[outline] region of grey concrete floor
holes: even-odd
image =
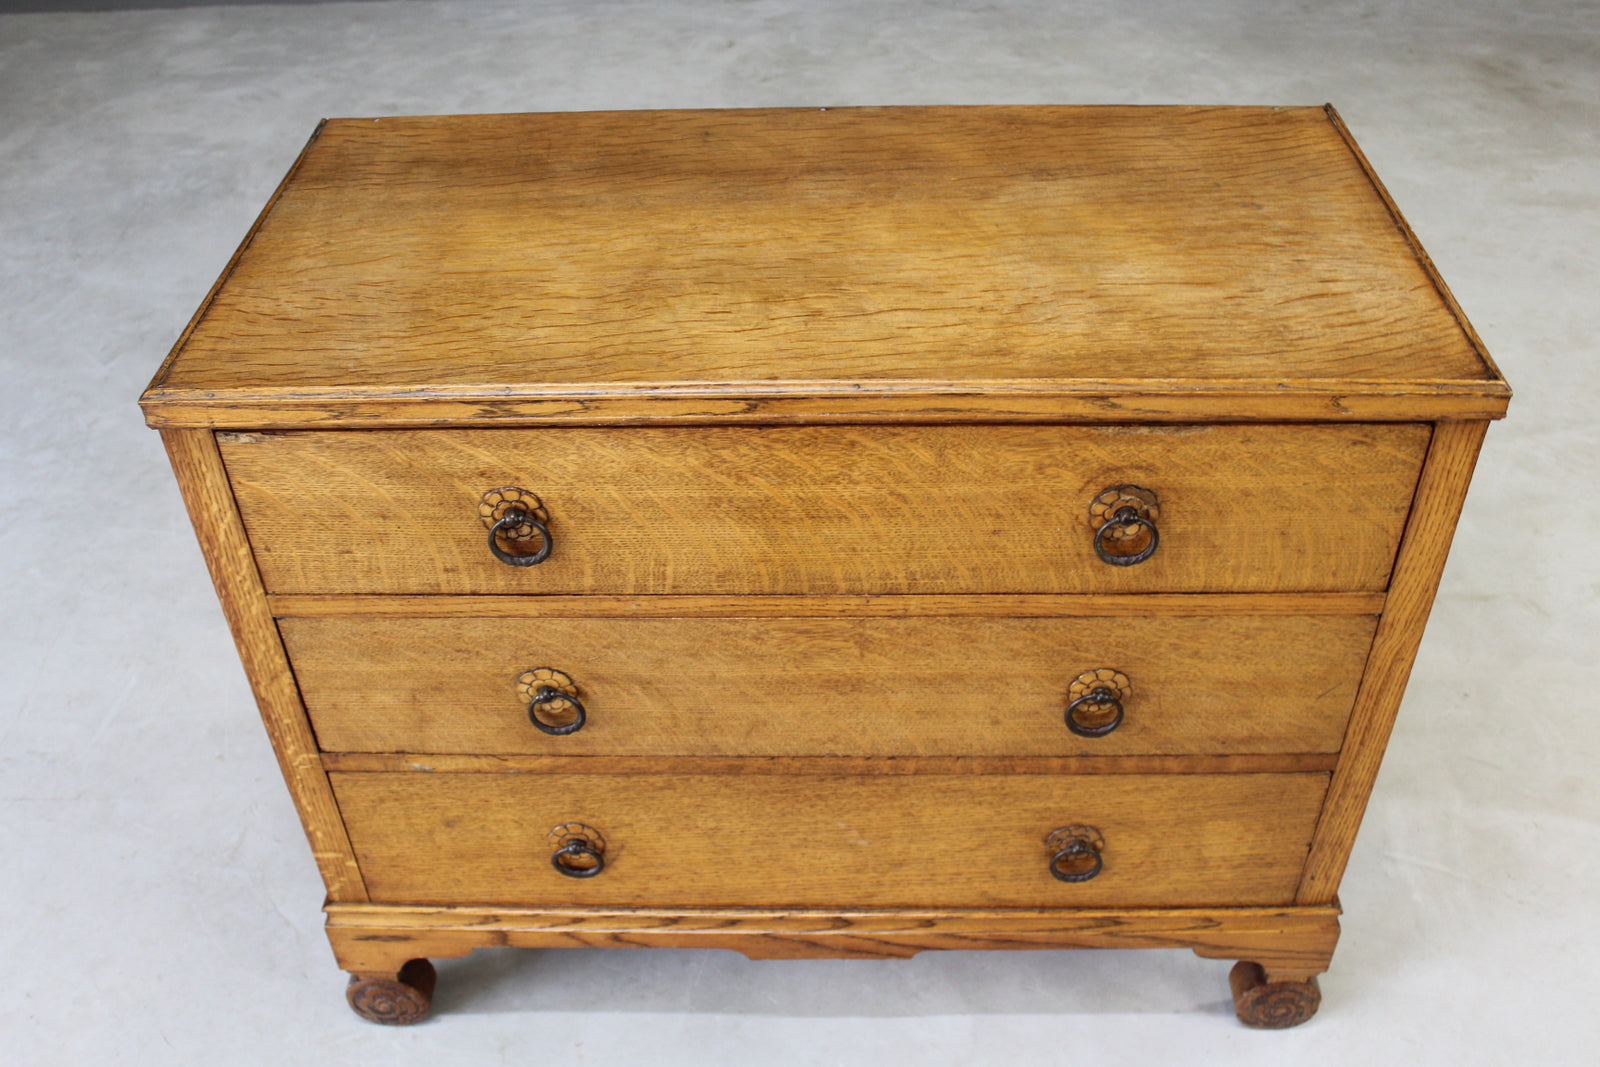
[[[939,2],[382,0],[370,3],[0,15],[0,359],[4,360],[0,634],[0,1061],[10,1064],[557,1063],[740,1064],[1594,1063],[1600,1045],[1595,900],[1600,878],[1600,607],[1600,400],[1600,172],[1600,12],[1593,3],[1151,3]],[[1335,101],[1517,390],[1510,419],[1491,432],[1420,661],[1343,892],[1345,931],[1318,1019],[1294,1032],[1248,1033],[1230,1019],[1224,965],[1177,952],[927,954],[907,962],[752,963],[730,953],[654,951],[487,952],[444,964],[436,1020],[408,1031],[365,1026],[348,1014],[319,924],[321,889],[270,754],[155,435],[143,427],[133,401],[320,116],[614,108],[925,103],[1315,103]]]

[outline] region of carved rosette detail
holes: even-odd
[[[1109,691],[1115,700],[1125,701],[1131,693],[1131,683],[1126,674],[1111,668],[1099,668],[1094,670],[1086,671],[1077,676],[1069,686],[1068,697],[1069,701],[1080,699],[1096,689],[1104,689]]]
[[[590,848],[599,853],[604,853],[607,844],[601,832],[582,823],[567,823],[555,827],[548,833],[548,840],[553,848],[559,848],[575,839],[581,840]]]
[[[539,497],[531,492],[515,487],[502,487],[483,494],[478,507],[480,518],[486,528],[493,528],[513,506],[525,512],[542,523],[549,524],[549,516]],[[505,540],[513,542],[533,540],[539,536],[531,525],[523,523],[506,529],[502,533]]]
[[[419,1022],[428,1015],[437,974],[428,959],[411,960],[403,967],[396,978],[352,976],[347,989],[347,1001],[354,1012],[368,1021],[385,1025],[409,1025]]]
[[[522,672],[518,677],[516,683],[518,692],[524,703],[532,701],[541,687],[549,687],[571,696],[578,696],[578,688],[571,676],[557,669],[541,667]]]
[[[1160,519],[1160,509],[1157,496],[1153,491],[1132,485],[1122,485],[1106,489],[1096,496],[1089,509],[1088,524],[1097,529],[1109,522],[1121,508],[1130,506],[1142,517],[1153,524]],[[1130,523],[1113,526],[1106,533],[1107,541],[1130,541],[1147,535],[1138,525]]]
[[[1076,824],[1059,828],[1051,832],[1045,839],[1046,847],[1053,852],[1063,850],[1077,840],[1086,844],[1095,852],[1102,852],[1106,846],[1103,834],[1094,826]]]
[[[1283,1029],[1300,1025],[1312,1017],[1320,1007],[1321,993],[1315,977],[1302,981],[1267,981],[1260,965],[1247,961],[1239,961],[1230,973],[1230,984],[1233,990],[1236,1015],[1240,1022],[1249,1027],[1261,1029]]]

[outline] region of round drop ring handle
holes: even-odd
[[[553,546],[553,541],[548,527],[529,511],[516,507],[511,507],[489,528],[488,547],[496,559],[510,566],[532,566],[543,562],[550,556]],[[531,526],[539,535],[542,540],[541,548],[535,553],[528,555],[511,554],[500,547],[499,539],[502,534],[524,525]]]
[[[1105,865],[1100,853],[1087,838],[1073,838],[1051,858],[1050,873],[1058,880],[1071,883],[1088,881],[1100,873]],[[1092,857],[1092,863],[1084,870],[1063,870],[1061,865],[1064,860],[1074,861],[1074,866],[1086,857]]]
[[[1159,532],[1155,524],[1131,504],[1119,507],[1112,516],[1097,529],[1094,540],[1094,547],[1101,560],[1114,566],[1131,566],[1149,559],[1156,551],[1159,541]],[[1105,538],[1112,529],[1127,526],[1143,526],[1149,533],[1148,543],[1139,552],[1126,555],[1120,555],[1108,552],[1105,546]]]
[[[539,685],[528,705],[528,716],[531,723],[540,730],[551,735],[561,736],[575,733],[584,726],[586,719],[586,712],[583,705],[575,695],[549,685]],[[575,716],[571,722],[563,725],[549,725],[538,716],[537,711],[541,706],[563,701],[573,708]]]
[[[1096,738],[1109,734],[1121,724],[1124,718],[1123,705],[1110,688],[1103,686],[1098,686],[1086,694],[1070,702],[1065,711],[1065,722],[1071,732],[1083,737]],[[1080,706],[1088,705],[1097,708],[1110,704],[1115,707],[1115,716],[1104,724],[1093,726],[1085,725],[1078,720],[1076,712]]]
[[[593,877],[601,873],[605,866],[602,854],[582,838],[574,837],[568,839],[563,846],[555,851],[551,857],[551,864],[558,872],[566,876],[576,878],[586,878]],[[586,863],[592,860],[592,866],[572,866],[562,861],[565,856]]]

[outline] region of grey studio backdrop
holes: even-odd
[[[744,1064],[1590,1063],[1600,1040],[1594,887],[1600,881],[1597,668],[1600,270],[1600,10],[1593,3],[975,3],[771,0],[663,3],[424,0],[144,8],[121,0],[8,0],[0,17],[0,360],[4,360],[0,651],[0,961],[0,1058],[9,1063]],[[1346,929],[1314,1021],[1286,1033],[1245,1032],[1231,1018],[1223,964],[1179,952],[928,953],[909,961],[764,962],[712,951],[493,951],[443,963],[434,1021],[403,1031],[355,1020],[319,926],[321,890],[155,434],[142,426],[135,398],[321,116],[579,109],[934,103],[1314,103],[1335,102],[1517,392],[1509,419],[1491,429],[1417,668],[1342,891]]]

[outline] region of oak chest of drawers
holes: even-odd
[[[1183,947],[1228,960],[1241,1019],[1286,1026],[1310,1016],[1338,934],[1336,891],[1405,685],[1485,426],[1504,412],[1509,391],[1332,109],[982,107],[616,113],[336,120],[322,124],[143,398],[148,421],[161,430],[327,890],[328,931],[357,1012],[382,1022],[412,1022],[427,1010],[434,958],[487,946],[634,945],[726,947],[757,957],[900,956],[937,948]]]

